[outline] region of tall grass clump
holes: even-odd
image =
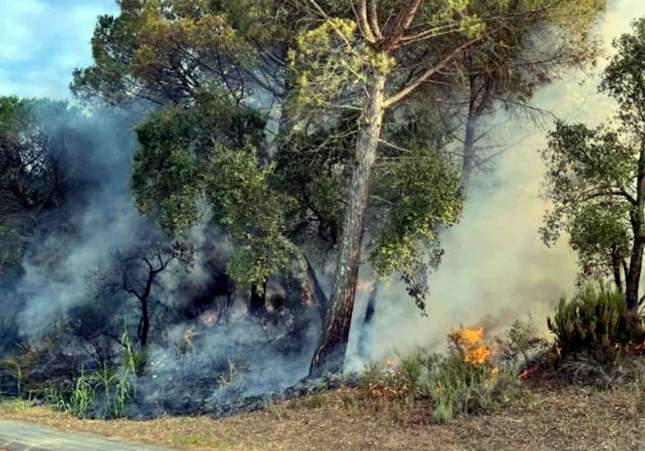
[[[117,368],[112,368],[106,364],[90,374],[85,374],[82,368],[79,375],[70,382],[49,385],[45,391],[45,399],[51,406],[60,411],[68,412],[80,418],[94,417],[111,418],[118,418],[124,416],[129,402],[133,399],[136,389],[137,377],[143,369],[145,362],[145,354],[134,349],[130,344],[126,334],[122,340],[124,347],[121,367]]]

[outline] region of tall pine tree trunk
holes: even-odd
[[[310,376],[319,376],[326,371],[338,372],[342,370],[350,328],[359,269],[363,236],[365,212],[367,207],[371,175],[376,156],[378,144],[382,128],[384,112],[384,96],[386,75],[381,73],[373,73],[367,103],[359,125],[360,130],[356,146],[355,162],[350,186],[348,203],[345,214],[343,230],[337,263],[336,276],[332,293],[325,317],[320,342],[314,354],[310,370]]]
[[[461,183],[464,190],[468,186],[475,166],[476,152],[475,143],[476,145],[476,135],[478,115],[470,109],[466,123],[466,130],[464,142],[464,149],[462,171],[462,178]]]

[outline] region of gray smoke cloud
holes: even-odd
[[[61,318],[72,308],[92,301],[92,276],[107,265],[114,250],[131,246],[133,234],[145,226],[134,205],[128,190],[129,169],[134,143],[132,134],[127,127],[132,116],[96,111],[89,117],[80,116],[70,122],[68,118],[61,124],[56,117],[45,117],[47,110],[35,113],[51,137],[75,135],[74,144],[62,146],[65,156],[64,175],[80,185],[72,189],[83,191],[73,193],[62,207],[50,217],[46,216],[38,219],[45,228],[51,228],[44,237],[37,233],[30,245],[22,264],[23,274],[11,296],[15,297],[24,307],[17,317],[19,331],[23,336],[38,337],[46,333],[54,321]],[[60,215],[68,216],[61,220]],[[71,228],[75,233],[68,233]]]
[[[538,151],[546,147],[546,133],[552,126],[551,120],[543,127],[500,113],[490,120],[498,143],[514,143],[496,161],[494,172],[481,177],[470,190],[461,223],[443,235],[442,240],[446,253],[440,267],[430,280],[431,294],[428,304],[428,317],[423,317],[406,295],[402,283],[394,282],[378,300],[372,326],[370,358],[379,360],[397,353],[406,354],[420,347],[441,348],[446,342],[446,333],[461,325],[482,324],[495,331],[508,325],[514,318],[526,318],[530,313],[539,328],[546,334],[546,317],[563,294],[569,293],[574,289],[577,272],[576,255],[568,248],[565,236],[553,248],[548,248],[539,240],[538,231],[548,204],[538,196],[545,170]],[[534,105],[570,122],[584,122],[593,125],[611,118],[616,108],[611,100],[596,91],[601,73],[613,51],[611,44],[613,39],[628,31],[633,20],[645,16],[645,3],[641,0],[619,0],[610,3],[597,28],[604,54],[598,65],[587,72],[571,71],[557,81],[538,92],[534,100]],[[357,303],[350,349],[355,351],[365,306],[365,298]],[[349,368],[361,365],[361,358],[355,355],[349,361]]]

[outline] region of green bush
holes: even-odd
[[[605,284],[591,285],[584,285],[569,302],[563,297],[556,309],[554,319],[548,318],[548,327],[556,335],[556,345],[562,355],[581,354],[588,354],[601,361],[606,361],[614,359],[617,353],[622,348],[637,341],[643,334],[642,323],[626,307],[624,296],[618,292],[609,288]]]

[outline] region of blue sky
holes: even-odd
[[[22,96],[35,97],[69,98],[69,86],[72,71],[75,67],[84,66],[91,62],[90,41],[97,16],[106,13],[115,13],[117,9],[114,0],[0,0],[0,95],[14,94]]]

